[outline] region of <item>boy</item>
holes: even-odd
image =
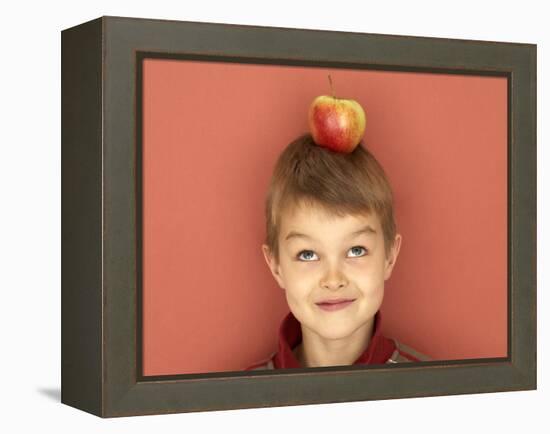
[[[280,324],[278,350],[265,359],[250,366],[245,370],[393,363],[430,360],[428,357],[399,342],[380,335],[381,315],[379,311],[383,299],[384,283],[390,276],[397,259],[401,243],[401,235],[396,233],[393,211],[393,197],[391,188],[383,170],[372,154],[360,144],[349,154],[329,150],[316,145],[311,135],[305,134],[290,143],[280,156],[275,167],[266,201],[266,242],[262,246],[264,257],[277,283],[284,291],[290,311]]]

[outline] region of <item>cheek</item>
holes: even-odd
[[[304,276],[300,276],[289,276],[287,281],[286,292],[287,299],[294,300],[304,300],[311,294],[313,286],[310,280],[304,278]]]
[[[317,276],[317,264],[312,264],[295,261],[286,258],[281,264],[284,271],[285,278],[289,286],[297,286],[295,287],[309,286],[312,281],[314,281]]]
[[[286,288],[288,289],[285,292],[285,296],[287,304],[290,310],[300,322],[304,321],[305,312],[307,311],[310,304],[310,299],[308,298],[310,293],[309,291],[305,291],[295,286]]]
[[[285,267],[285,278],[286,288],[285,293],[287,301],[290,307],[299,303],[303,303],[303,301],[308,299],[311,294],[316,282],[315,274],[298,266]]]
[[[357,283],[359,287],[363,289],[363,292],[373,295],[384,290],[384,263],[379,261],[377,262],[365,263],[353,270],[353,278]]]

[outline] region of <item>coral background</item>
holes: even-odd
[[[270,175],[278,155],[289,142],[307,130],[307,108],[316,95],[331,93],[326,75],[331,74],[337,96],[357,100],[364,108],[368,119],[364,142],[384,167],[394,190],[398,231],[403,237],[401,250],[393,275],[386,283],[382,333],[394,337],[437,360],[507,357],[507,80],[503,77],[226,63],[180,60],[144,59],[143,72],[143,375],[160,375],[241,370],[276,350],[278,326],[288,309],[283,292],[274,281],[260,251],[265,232],[263,206]]]

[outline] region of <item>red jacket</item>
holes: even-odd
[[[353,364],[377,364],[428,361],[432,359],[431,358],[393,339],[382,336],[380,332],[382,316],[379,310],[375,317],[373,334],[368,346]],[[278,351],[271,353],[269,357],[261,360],[246,368],[248,370],[280,369],[291,368],[301,368],[299,361],[295,357],[292,351],[302,340],[301,327],[299,322],[290,311],[282,321],[279,331]]]

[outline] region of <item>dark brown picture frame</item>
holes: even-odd
[[[99,416],[106,417],[277,406],[536,389],[536,44],[445,39],[253,26],[111,17],[101,18],[61,31],[62,65],[62,402]],[[149,377],[141,376],[140,223],[140,152],[139,103],[140,63],[144,57],[156,57],[233,62],[483,75],[507,77],[508,89],[508,358],[434,361],[408,364],[227,372]]]

